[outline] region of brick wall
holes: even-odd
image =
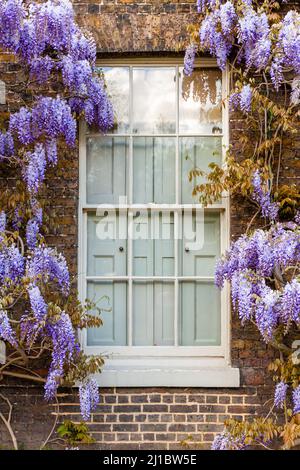
[[[274,354],[260,340],[253,326],[242,328],[235,317],[232,322],[232,332],[231,352],[233,366],[241,368],[241,389],[187,389],[181,388],[101,389],[102,402],[92,417],[89,427],[96,441],[92,447],[99,449],[169,449],[182,448],[180,442],[190,436],[194,439],[191,448],[208,448],[215,434],[221,430],[224,419],[232,416],[242,419],[262,410],[262,406],[269,397],[270,384],[266,376],[266,367]],[[182,53],[187,40],[186,25],[195,18],[195,0],[176,1],[92,0],[75,0],[74,4],[81,24],[93,32],[98,44],[99,55],[166,55]],[[77,394],[66,391],[59,398],[59,413],[55,404],[47,406],[42,398],[43,391],[38,387],[20,383],[10,385],[0,381],[0,391],[10,398],[14,406],[13,425],[20,443],[26,448],[37,448],[50,431],[57,413],[60,422],[66,419],[80,420]],[[48,179],[47,197],[51,202],[60,222],[60,226],[48,235],[48,242],[57,245],[67,256],[72,272],[76,275],[77,251],[78,160],[78,151],[63,155],[62,171],[53,170]],[[299,182],[300,175],[299,156],[299,142],[296,138],[284,154],[285,177],[287,181]],[[239,200],[233,200],[231,207],[231,233],[234,238],[242,232],[252,210]],[[243,122],[236,114],[230,117],[231,143],[239,149],[239,136],[243,130]],[[0,71],[5,80],[15,81],[20,72],[16,64],[3,64]],[[0,187],[13,187],[14,177],[2,172],[0,176]],[[0,447],[11,446],[9,436],[0,423]],[[5,111],[5,107],[0,105],[0,112]],[[13,110],[13,95],[10,99]]]
[[[216,432],[222,431],[224,419],[230,416],[239,419],[244,419],[260,411],[260,404],[263,399],[256,387],[247,387],[234,390],[226,389],[172,388],[114,388],[101,390],[101,403],[88,424],[91,434],[96,441],[88,448],[105,450],[112,449],[158,449],[185,449],[183,441],[187,441],[188,448],[197,449],[208,449]],[[67,390],[59,396],[59,410],[55,403],[49,406],[45,404],[39,388],[20,386],[5,390],[5,395],[10,397],[14,406],[13,424],[20,446],[26,448],[38,448],[47,437],[58,414],[59,421],[70,420],[79,423],[81,419],[77,394]],[[0,448],[11,446],[9,435],[0,426]],[[60,442],[49,442],[49,447],[59,447]]]

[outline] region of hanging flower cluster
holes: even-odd
[[[215,280],[218,287],[222,288],[226,280],[230,283],[233,308],[243,325],[249,321],[256,326],[265,342],[280,350],[281,354],[278,364],[271,364],[276,384],[274,399],[274,408],[285,409],[285,427],[281,427],[273,418],[260,421],[258,417],[240,424],[235,421],[225,424],[225,432],[215,439],[212,449],[225,450],[238,450],[255,443],[268,448],[270,441],[278,437],[290,446],[300,434],[292,436],[294,427],[299,424],[300,384],[299,366],[294,363],[292,357],[293,349],[291,345],[294,338],[299,338],[300,320],[300,216],[296,214],[299,191],[281,184],[280,171],[283,160],[282,156],[285,143],[298,133],[300,94],[300,15],[298,7],[282,9],[282,4],[287,2],[243,0],[197,0],[200,26],[190,25],[191,44],[186,50],[184,68],[186,75],[192,75],[193,65],[197,52],[208,53],[216,58],[219,67],[223,70],[228,66],[232,80],[228,103],[233,110],[240,110],[245,116],[245,131],[240,137],[241,146],[232,146],[227,153],[227,166],[214,165],[206,175],[207,183],[194,186],[194,194],[200,194],[201,200],[210,204],[220,199],[222,191],[249,198],[257,205],[258,211],[249,224],[247,232],[231,244],[230,248],[217,264]],[[259,212],[264,219],[264,227],[250,231],[251,226]],[[267,172],[270,184],[263,184],[262,169]],[[277,99],[279,89],[284,99]],[[284,204],[290,207],[285,211]]]
[[[75,362],[80,350],[73,325],[70,317],[65,311],[57,310],[55,316],[51,311],[51,307],[42,291],[50,282],[55,290],[59,290],[62,296],[67,296],[70,289],[70,277],[65,258],[53,249],[42,245],[38,245],[36,238],[38,227],[37,219],[29,221],[27,227],[27,242],[30,255],[26,257],[20,250],[15,243],[11,241],[5,231],[6,227],[6,218],[4,212],[0,212],[0,232],[1,236],[0,249],[0,276],[1,290],[15,288],[24,290],[24,296],[27,292],[30,308],[21,317],[19,335],[12,326],[9,310],[0,307],[0,338],[8,343],[12,347],[17,347],[21,343],[28,354],[38,340],[51,342],[51,361],[45,387],[45,398],[49,400],[54,398],[58,387],[64,378],[66,367]],[[84,411],[83,418],[88,419],[90,411],[98,404],[98,393],[95,382],[88,377],[82,386],[85,392],[80,392],[81,407]]]
[[[92,378],[88,378],[85,382],[81,384],[79,388],[79,392],[81,408],[81,413],[85,420],[88,420],[90,417],[91,411],[93,411],[96,407],[99,402],[99,393],[98,386],[96,380]]]
[[[0,47],[13,52],[28,69],[31,79],[43,84],[53,77],[57,80],[58,75],[68,93],[68,99],[61,96],[54,98],[46,97],[38,97],[32,108],[22,107],[17,113],[10,115],[9,132],[0,133],[0,160],[13,156],[16,148],[14,142],[31,147],[22,161],[24,178],[30,192],[36,193],[44,179],[47,164],[57,164],[57,140],[62,137],[68,146],[74,146],[76,137],[76,127],[75,115],[83,115],[90,126],[94,125],[104,132],[112,126],[114,119],[112,107],[106,92],[104,81],[93,73],[96,57],[96,47],[93,39],[88,34],[84,34],[75,21],[72,3],[68,0],[49,0],[43,3],[31,3],[28,8],[22,0],[2,0],[0,7]]]
[[[255,170],[253,178],[253,189],[252,198],[257,202],[261,209],[262,216],[270,220],[271,224],[268,229],[256,229],[250,235],[244,234],[234,242],[221,260],[217,263],[215,280],[217,287],[222,288],[226,279],[231,282],[231,296],[234,309],[238,314],[242,324],[251,321],[255,324],[266,342],[276,342],[277,330],[281,327],[286,335],[293,327],[298,332],[300,327],[300,233],[299,220],[297,215],[294,222],[279,223],[275,221],[278,215],[278,207],[271,199],[270,191],[263,187],[261,176],[259,172]],[[297,415],[300,411],[300,387],[299,382],[294,376],[293,380],[280,380],[276,386],[274,396],[274,406],[280,410],[285,406],[289,390],[292,384],[292,394],[293,414]],[[233,437],[228,430],[217,436],[213,444],[212,448],[216,450],[239,450],[243,448],[243,435],[239,438]]]
[[[216,282],[219,287],[223,286],[225,280],[231,280],[231,293],[233,305],[239,315],[242,322],[254,320],[265,341],[272,340],[276,327],[280,324],[288,325],[293,322],[300,326],[300,284],[296,278],[286,282],[282,280],[300,262],[300,231],[296,224],[285,224],[277,223],[269,231],[257,230],[249,236],[244,235],[231,245],[230,249],[218,263],[216,271]],[[282,282],[281,289],[274,289],[275,284]],[[272,278],[272,282],[268,283],[265,278]]]
[[[89,363],[84,362],[76,334],[76,327],[100,325],[99,321],[87,314],[85,307],[73,302],[70,292],[70,276],[65,257],[53,248],[46,247],[41,234],[43,215],[39,200],[39,190],[45,178],[47,168],[57,164],[60,144],[64,143],[71,148],[75,146],[77,129],[76,118],[81,117],[104,133],[112,126],[114,119],[112,107],[107,95],[103,79],[95,73],[96,49],[95,43],[91,36],[80,29],[76,22],[72,2],[68,0],[53,0],[25,2],[21,0],[1,0],[0,5],[0,48],[14,54],[28,77],[27,88],[22,95],[24,105],[17,112],[10,114],[7,128],[0,131],[0,163],[17,165],[26,185],[26,197],[30,212],[29,218],[20,202],[6,213],[0,211],[0,339],[6,341],[8,347],[30,356],[45,345],[51,359],[45,386],[45,399],[54,399],[58,387],[68,377],[68,383],[81,382],[79,392],[83,417],[88,420],[91,412],[100,401],[96,382],[88,375],[99,369],[100,359],[91,359]],[[46,96],[42,84],[55,82],[61,86],[59,95]],[[14,308],[22,301],[21,314],[14,316]],[[84,320],[79,316],[84,312]]]
[[[281,21],[274,15],[268,15],[269,4],[262,5],[251,0],[198,0],[197,5],[202,18],[199,30],[198,43],[200,50],[207,51],[216,58],[220,68],[225,69],[226,64],[233,52],[238,65],[242,65],[248,70],[252,68],[257,72],[263,71],[268,73],[276,91],[284,81],[284,71],[293,72],[296,76],[300,76],[300,14],[295,11],[289,11]],[[249,112],[251,97],[250,89],[245,88],[233,99],[234,105],[239,105],[242,111]],[[191,46],[186,51],[185,72],[190,75],[195,54],[191,55]],[[293,86],[292,101],[300,92],[298,79]]]
[[[227,450],[244,450],[246,447],[245,443],[243,438],[236,438],[232,437],[230,433],[229,433],[225,431],[224,432],[216,436],[213,442],[211,449],[214,450],[222,451]]]

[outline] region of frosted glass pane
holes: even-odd
[[[133,220],[133,232],[134,236],[133,245],[133,274],[137,276],[170,276],[174,275],[174,219],[173,215],[154,213],[149,214],[147,213],[138,213]]]
[[[130,100],[129,81],[129,67],[104,67],[103,69],[108,94],[113,107],[115,119],[115,125],[113,130],[108,131],[120,134],[129,132],[130,125],[129,122],[129,104]]]
[[[96,216],[92,214],[88,214],[87,227],[87,274],[90,276],[105,276],[126,275],[127,257],[127,240],[118,238],[120,224],[124,224],[126,230],[127,223],[126,216],[110,213],[106,213],[101,216]]]
[[[170,283],[135,282],[133,286],[133,345],[174,345],[174,285]]]
[[[193,217],[193,231],[198,234],[201,247],[197,250],[191,249],[187,251],[186,248],[189,247],[190,240],[183,238],[180,244],[181,248],[181,258],[180,267],[181,275],[186,276],[214,276],[214,273],[217,260],[220,255],[220,214],[206,213],[204,217],[204,227],[196,226],[197,219],[195,215]],[[199,225],[203,223],[203,218],[200,217],[198,221]]]
[[[128,150],[128,142],[127,138],[101,136],[97,137],[87,137],[87,160],[86,164],[87,176],[87,203],[101,203],[118,204],[120,196],[126,196],[126,165]]]
[[[133,68],[133,133],[175,133],[176,125],[176,67],[148,67],[142,68]]]
[[[221,338],[220,291],[215,287],[213,282],[183,282],[181,286],[181,313],[180,317],[181,325],[181,337],[180,344],[184,346],[207,346],[220,345]]]
[[[133,139],[133,197],[134,203],[175,203],[175,154],[176,156],[175,138],[146,138],[141,137]]]
[[[203,171],[209,170],[209,164],[213,162],[219,164],[222,162],[222,142],[221,137],[185,137],[180,139],[181,172],[181,185],[182,203],[194,203],[198,201],[199,196],[193,196],[193,190],[196,185],[205,182],[205,177],[197,177],[189,181],[189,175],[190,171],[197,168]]]
[[[95,346],[106,345],[111,346],[126,345],[127,329],[126,324],[127,286],[125,283],[115,282],[99,282],[88,282],[87,297],[94,302],[97,303],[97,307],[101,309],[101,318],[103,322],[102,326],[98,328],[89,328],[87,331],[87,346]],[[94,315],[100,315],[95,310]]]
[[[222,75],[221,71],[215,68],[196,68],[190,77],[183,74],[183,70],[181,67],[180,72],[179,114],[179,126],[180,132],[206,134],[216,134],[222,132]]]

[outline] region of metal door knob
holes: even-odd
[[[124,250],[124,249],[121,245],[119,248],[120,253],[121,252],[125,251]]]
[[[188,247],[185,247],[185,251],[187,254],[190,250]]]

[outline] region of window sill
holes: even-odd
[[[101,374],[95,375],[100,387],[206,387],[211,388],[220,387],[231,387],[236,388],[240,386],[240,374],[238,368],[234,368],[227,364],[224,359],[217,358],[181,359],[172,358],[158,359],[155,360],[151,359],[133,359],[117,360],[111,359],[107,360]]]

